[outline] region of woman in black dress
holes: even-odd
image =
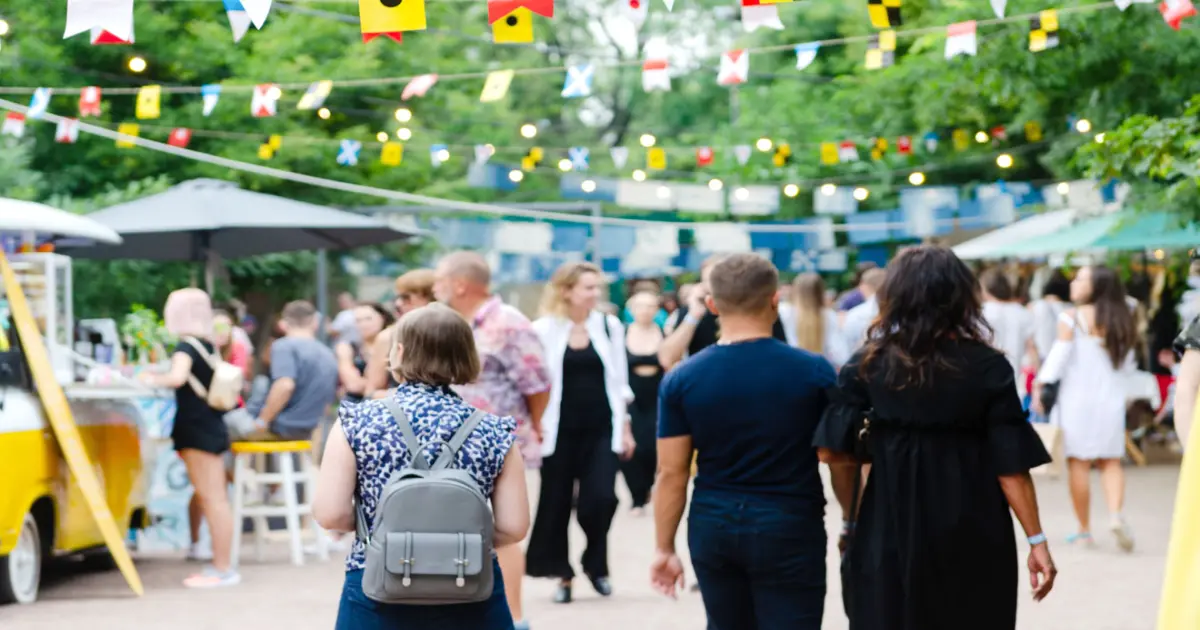
[[[919,246],[901,253],[888,267],[887,278],[878,295],[880,311],[864,346],[841,371],[837,392],[816,433],[815,445],[826,463],[857,465],[869,458],[869,478],[862,495],[843,565],[844,598],[852,630],[1013,630],[1016,625],[1017,589],[1016,542],[1009,508],[1019,519],[1030,544],[1028,563],[1035,601],[1049,594],[1056,572],[1041,528],[1034,487],[1028,470],[1051,460],[1022,410],[1011,367],[1004,355],[989,344],[991,334],[981,315],[980,283],[949,249]],[[839,493],[844,513],[851,513],[852,499]]]
[[[629,382],[634,398],[629,407],[634,441],[636,445],[633,457],[621,463],[621,471],[632,498],[632,513],[637,516],[642,516],[653,486],[657,464],[656,448],[658,388],[664,372],[658,360],[657,353],[664,334],[654,320],[659,307],[658,299],[653,293],[639,292],[629,299],[628,308],[634,318],[626,333],[626,348],[628,352]]]

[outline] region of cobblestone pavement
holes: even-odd
[[[66,628],[208,630],[257,628],[286,629],[327,629],[333,626],[340,589],[340,562],[314,563],[298,569],[287,565],[285,546],[276,543],[264,564],[248,562],[243,566],[244,585],[234,589],[206,592],[187,591],[178,584],[191,568],[175,557],[141,557],[137,562],[148,591],[142,600],[131,597],[117,572],[89,573],[69,567],[57,570],[44,587],[43,601],[33,606],[0,608],[0,627],[4,630],[62,629]],[[1038,486],[1044,522],[1060,572],[1058,585],[1047,601],[1037,604],[1021,596],[1019,629],[1025,630],[1153,630],[1177,473],[1173,465],[1130,470],[1126,513],[1139,538],[1135,554],[1121,554],[1101,526],[1106,523],[1097,480],[1093,479],[1093,508],[1099,545],[1093,550],[1071,548],[1061,541],[1075,526],[1063,480],[1039,479]],[[552,582],[526,580],[527,613],[537,630],[591,630],[619,628],[634,630],[703,629],[705,617],[698,593],[686,593],[675,602],[654,594],[648,586],[647,569],[652,553],[652,518],[634,518],[622,507],[611,536],[613,580],[617,590],[610,600],[600,600],[585,582],[577,585],[577,602],[563,607],[551,604]],[[829,562],[831,580],[824,627],[830,630],[846,630],[847,624],[841,610],[836,554],[831,551]],[[582,534],[575,530],[574,554],[582,550]],[[830,518],[831,532],[838,525]]]

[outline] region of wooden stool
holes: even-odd
[[[231,449],[234,456],[233,507],[234,536],[231,553],[231,564],[238,567],[244,519],[253,518],[256,559],[261,562],[263,558],[263,542],[269,530],[267,518],[273,516],[284,516],[290,539],[292,564],[304,565],[301,518],[311,519],[311,505],[315,483],[315,471],[312,458],[312,443],[308,441],[288,441],[284,442],[234,442]],[[267,484],[280,484],[285,505],[279,506],[260,500]],[[318,558],[328,560],[328,540],[313,521]],[[281,455],[278,473],[267,473],[265,465],[255,467],[256,460],[273,454]],[[297,486],[304,483],[304,503],[299,500]],[[295,463],[294,457],[300,457],[299,471]]]

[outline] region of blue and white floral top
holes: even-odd
[[[394,472],[411,465],[412,457],[405,445],[403,434],[382,401],[372,400],[359,403],[343,403],[338,414],[342,429],[355,455],[358,486],[363,506],[368,517],[373,520],[382,490]],[[393,394],[400,406],[408,415],[417,439],[424,445],[424,455],[429,462],[435,462],[443,446],[476,410],[449,389],[418,383],[406,383],[399,386]],[[457,454],[453,468],[468,471],[486,496],[490,498],[506,457],[514,444],[516,423],[513,418],[487,414]],[[360,570],[365,566],[365,546],[363,541],[356,539],[346,562],[347,571]]]

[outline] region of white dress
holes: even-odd
[[[1092,335],[1081,318],[1077,323],[1071,314],[1063,313],[1059,320],[1075,328],[1074,340],[1056,340],[1037,377],[1039,383],[1060,382],[1058,398],[1051,412],[1050,422],[1061,428],[1065,455],[1070,458],[1088,460],[1121,458],[1125,451],[1126,395],[1125,374],[1133,368],[1133,353],[1129,352],[1121,369],[1115,369],[1101,339]]]

